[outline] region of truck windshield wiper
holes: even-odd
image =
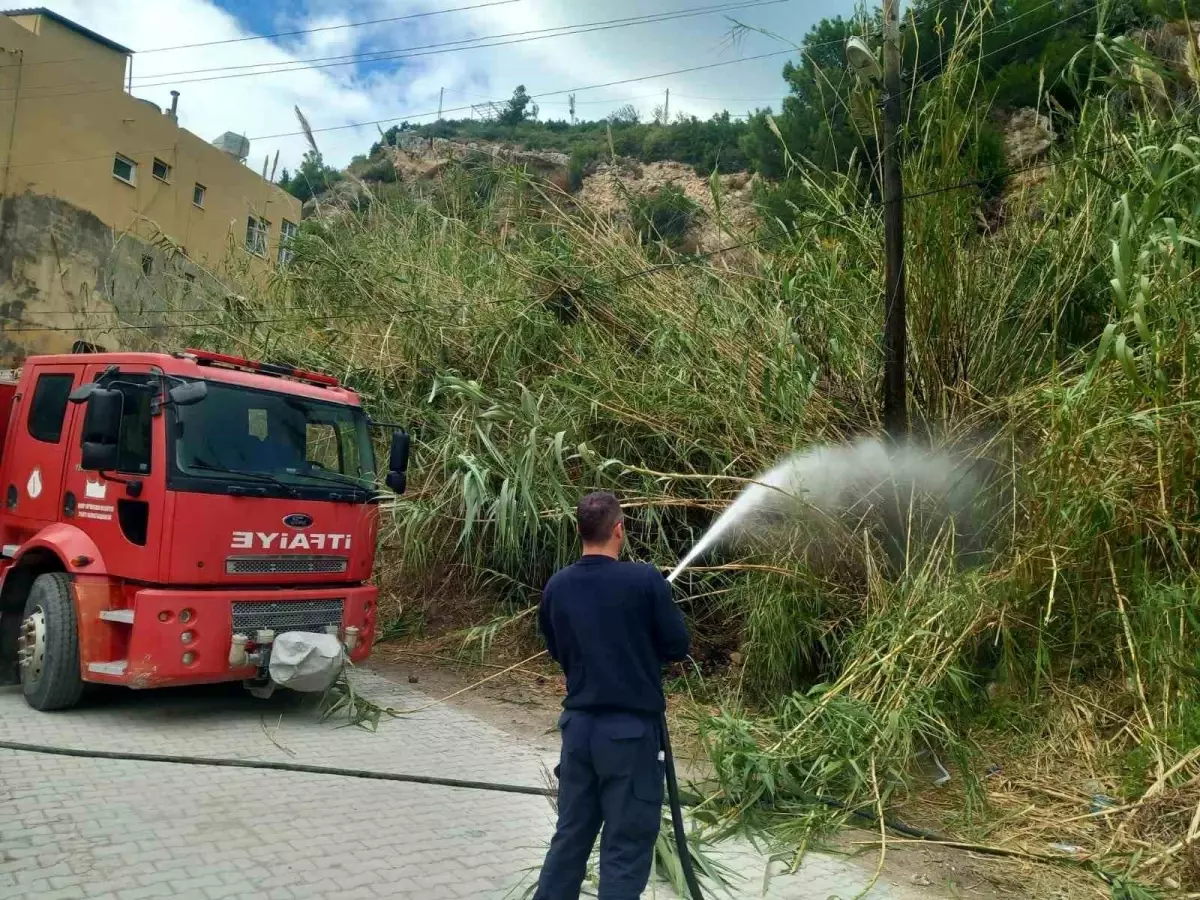
[[[360,480],[352,476],[339,473],[328,472],[312,469],[297,471],[295,474],[301,477],[309,477],[329,483],[334,484],[357,491],[369,493],[373,492],[372,488]]]
[[[189,468],[194,468],[264,481],[275,485],[286,492],[290,496],[296,496],[298,492],[295,487],[268,473],[241,470],[211,465],[197,460],[192,462]]]

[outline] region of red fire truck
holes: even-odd
[[[39,711],[68,708],[78,701],[87,682],[145,688],[241,680],[258,693],[273,688],[267,665],[275,638],[290,631],[334,636],[354,662],[367,657],[375,633],[377,589],[370,584],[378,527],[378,489],[369,420],[356,393],[331,376],[199,350],[174,354],[84,353],[29,358],[14,381],[0,379],[0,683],[20,680],[27,702]],[[404,491],[409,436],[398,428],[392,434],[385,482],[394,492]]]

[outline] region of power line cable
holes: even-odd
[[[580,92],[682,74],[734,64],[790,54],[792,49],[763,54],[635,78],[532,95],[530,99],[542,99],[547,97]],[[431,111],[365,122],[311,129],[312,134],[352,128],[375,126],[439,114]],[[983,55],[979,59],[986,58],[1059,26],[1064,22],[1099,8],[1097,3],[1078,11],[1072,16]],[[33,163],[12,163],[8,168],[32,167],[103,158],[108,158],[109,154],[71,158]],[[1048,0],[1038,7],[983,32],[981,37],[1007,26],[1018,19],[1055,4],[1059,0]],[[307,135],[305,131],[256,136],[250,140],[266,140]],[[440,110],[440,112],[462,112],[471,110],[475,105]],[[139,155],[166,151],[172,149],[168,147],[140,151]],[[839,39],[813,45],[812,49],[843,42]],[[490,102],[501,103],[506,102],[501,99]],[[810,48],[802,48],[803,53]]]
[[[290,60],[283,62],[256,63],[157,73],[134,77],[135,81],[142,79],[166,78],[183,75],[210,73],[268,66],[293,65],[341,61],[356,61],[373,62],[389,59],[388,54],[453,46],[503,38],[543,35],[556,36],[552,32],[573,32],[574,30],[599,26],[631,26],[713,14],[746,8],[795,2],[792,0],[727,0],[725,2],[703,7],[684,8],[654,13],[535,29],[528,29],[403,48],[394,48],[330,56]]]
[[[428,11],[378,19],[278,32],[270,34],[170,46],[137,51],[141,55],[238,43],[256,40],[261,40],[339,30],[425,18],[452,13],[470,11],[522,2],[520,0],[492,0],[494,1],[467,6]]]
[[[331,57],[219,67],[142,76],[146,78],[166,78],[170,76],[222,71],[226,74],[203,77],[144,82],[132,86],[137,90],[166,86],[209,83],[216,81],[309,71],[418,58],[458,52],[507,46],[557,38],[677,20],[763,6],[794,2],[794,0],[739,0],[735,2],[694,9],[682,9],[663,13],[562,26],[556,28],[512,32],[398,49],[374,51]],[[95,80],[38,86],[34,92],[26,92],[25,99],[45,99],[102,93],[126,92],[124,87],[107,86],[79,91],[55,91],[51,89],[96,84]],[[277,67],[262,71],[233,71],[266,66]]]
[[[582,92],[712,69],[791,54],[792,50],[783,50],[700,65],[664,72],[611,81],[592,85],[580,86],[531,95],[531,100]],[[390,117],[341,125],[312,128],[307,132],[303,130],[289,132],[252,136],[247,139],[253,141],[270,140],[343,130],[378,126],[437,115],[436,109],[423,112],[412,112]],[[27,168],[111,158],[112,154],[98,154],[94,155],[25,162],[12,163],[9,168]],[[128,152],[135,156],[145,156],[149,154],[170,151],[173,147],[158,147]],[[477,104],[442,109],[442,113],[470,111]],[[502,103],[507,102],[505,97],[493,102]]]
[[[709,97],[683,94],[673,94],[673,96],[682,99],[699,100],[703,101],[733,103],[736,102],[777,102],[784,97],[764,98],[765,97],[752,98]]]
[[[620,104],[638,102],[656,99],[661,99],[661,93],[634,97],[616,98],[601,100],[578,101],[576,105],[602,105],[612,103]],[[451,88],[445,88],[445,93],[476,99],[481,101],[480,105],[499,102],[490,97]]]
[[[677,10],[656,14],[546,29],[501,34],[390,51],[374,51],[337,57],[316,58],[308,62],[323,60],[351,60],[346,62],[332,62],[316,65],[296,65],[304,60],[230,66],[145,76],[145,78],[165,77],[172,74],[256,68],[273,65],[278,67],[267,71],[240,72],[203,78],[144,83],[136,86],[141,89],[179,84],[205,83],[213,81],[302,71],[418,57],[474,49],[484,49],[552,38],[692,17],[765,5],[792,2],[792,0],[742,0],[742,2],[722,4],[691,10]],[[1096,5],[1079,11],[1063,20],[986,54],[981,59],[998,53],[1095,9]],[[106,87],[88,91],[29,94],[29,99],[47,99],[85,94],[112,92],[123,88]],[[1060,1],[1048,0],[1042,5],[984,31],[983,35],[1008,27],[1011,23]],[[799,47],[797,51],[812,58],[811,51],[822,47],[845,43],[840,38]],[[96,82],[75,82],[41,87],[65,87]],[[938,57],[929,67],[939,64],[944,57]],[[502,41],[496,39],[510,36],[515,39]],[[758,102],[752,99],[731,102]]]
[[[760,54],[653,74],[589,85],[569,88],[530,95],[531,99],[540,99],[629,84],[749,62],[791,54],[791,49]],[[420,117],[437,114],[430,112],[412,116],[398,117],[349,125],[333,126],[311,129],[316,133],[383,124],[413,117]],[[263,140],[294,136],[305,132],[292,132],[251,138],[255,140]],[[454,112],[472,108],[468,106],[444,111]],[[507,101],[502,99],[496,102],[502,103]]]
[[[598,85],[532,95],[531,99],[537,99],[569,93],[589,90],[646,80],[678,74],[682,74],[737,62],[750,61],[781,55],[786,55],[793,51],[780,51],[776,53],[759,54],[751,57],[745,57],[739,60],[688,68],[636,79],[630,79]],[[1031,39],[1056,28],[1067,22],[1098,9],[1099,2],[1089,7],[1085,7],[1074,14],[1053,24],[986,53],[977,58],[982,60],[1016,46],[1025,41]],[[1060,0],[1047,0],[1039,6],[1004,22],[983,31],[980,38],[1003,29],[1020,19],[1060,2]],[[809,51],[836,44],[844,44],[843,39],[835,39],[797,48],[801,53],[807,55],[816,62]],[[358,126],[337,126],[332,128],[320,129],[313,129],[314,132]],[[295,136],[286,134],[255,138],[255,140],[286,136]],[[449,112],[463,111],[461,107],[457,109],[445,110]],[[770,0],[770,2],[786,2],[786,0]],[[433,113],[425,113],[420,116],[433,115]],[[504,103],[504,99],[492,102]],[[369,124],[383,124],[381,123],[365,123]],[[746,118],[739,115],[737,118]]]
[[[78,328],[56,327],[21,327],[5,329],[5,334],[35,332],[76,333],[89,327],[104,332],[168,330],[234,326],[238,327],[267,324],[277,324],[296,321],[293,317],[228,321],[217,321],[182,323],[135,324],[126,322],[119,322],[111,326],[103,324]],[[315,321],[329,321],[356,318],[361,314],[360,313],[324,314],[312,318]],[[399,314],[421,312],[419,308],[395,311]],[[300,314],[306,311],[297,310]]]
[[[470,11],[520,2],[522,0],[491,0],[493,1],[473,5],[408,14],[400,16],[277,32],[263,35],[256,35],[146,49],[134,52],[136,56],[215,46],[338,30],[424,18],[452,13]],[[86,61],[83,57],[46,60],[24,63],[25,66],[59,64]],[[0,68],[22,64],[13,63],[0,65]]]

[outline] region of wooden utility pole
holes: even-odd
[[[906,400],[906,306],[903,219],[903,190],[900,134],[902,117],[901,58],[897,6],[898,0],[882,0],[884,39],[883,47],[884,67],[883,136],[882,156],[885,232],[885,296],[883,408],[884,427],[895,440],[904,437],[908,431]]]

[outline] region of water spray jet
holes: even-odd
[[[831,522],[850,513],[860,520],[873,508],[896,520],[888,525],[899,532],[905,530],[918,498],[934,499],[939,506],[939,516],[960,525],[979,497],[983,483],[974,469],[974,461],[945,451],[928,450],[909,444],[891,448],[878,439],[863,439],[851,444],[824,445],[792,454],[756,478],[712,524],[666,578],[671,583],[706,552],[747,531],[753,524],[765,529],[773,521],[815,518]]]

